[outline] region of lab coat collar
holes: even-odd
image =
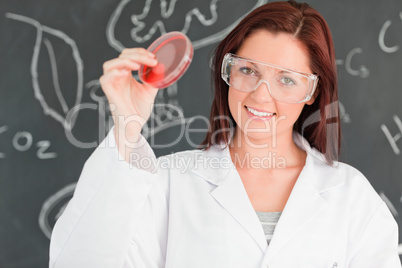
[[[210,193],[213,198],[243,227],[254,240],[265,255],[266,260],[272,259],[278,251],[288,243],[294,235],[303,230],[303,226],[327,206],[327,202],[320,194],[340,185],[344,184],[344,177],[336,176],[332,176],[330,170],[337,167],[332,167],[325,163],[325,159],[323,155],[315,149],[311,147],[307,141],[298,133],[294,133],[293,137],[294,141],[299,147],[307,152],[307,156],[305,165],[296,182],[283,211],[280,219],[276,226],[275,232],[268,248],[263,229],[252,205],[239,175],[230,157],[229,147],[222,144],[214,146],[203,152],[206,161],[213,159],[220,159],[223,164],[219,166],[205,165],[201,168],[195,168],[191,170],[195,174],[216,186]]]

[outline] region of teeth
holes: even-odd
[[[257,116],[264,117],[268,116],[272,116],[276,113],[274,113],[260,112],[250,108],[246,107],[248,110],[249,111],[253,114]]]

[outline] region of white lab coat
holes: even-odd
[[[321,154],[308,146],[306,141],[298,135],[294,136],[295,142],[307,152],[306,163],[293,189],[277,225],[269,247],[266,241],[262,226],[253,208],[237,171],[231,161],[228,149],[212,148],[206,151],[194,150],[182,152],[159,158],[159,162],[153,163],[157,170],[151,170],[146,160],[133,167],[121,160],[111,131],[108,136],[86,162],[73,197],[55,227],[52,235],[50,251],[50,267],[69,268],[133,267],[138,268],[267,268],[401,268],[398,252],[398,226],[388,208],[365,177],[358,170],[339,162],[335,168],[323,163]],[[139,155],[144,159],[156,159],[151,148],[142,137],[143,146],[136,150],[135,160]]]

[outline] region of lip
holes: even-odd
[[[255,110],[259,112],[273,113],[275,112],[272,112],[264,110],[249,106],[244,105],[244,106],[246,109],[249,108]]]
[[[273,117],[276,116],[276,113],[275,113],[260,109],[249,106],[244,106],[245,111],[246,109],[247,114],[251,119],[255,120],[259,120],[264,121],[269,120]],[[259,112],[273,113],[273,115],[269,116],[265,116],[263,117],[254,115],[254,114],[250,112],[247,108],[249,108],[255,110]]]

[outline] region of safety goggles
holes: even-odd
[[[244,92],[253,92],[263,83],[265,83],[272,98],[282,102],[291,103],[300,103],[310,100],[316,88],[319,77],[313,74],[304,73],[272,64],[245,58],[227,52],[223,60],[221,71],[221,75],[224,81],[231,87]]]

